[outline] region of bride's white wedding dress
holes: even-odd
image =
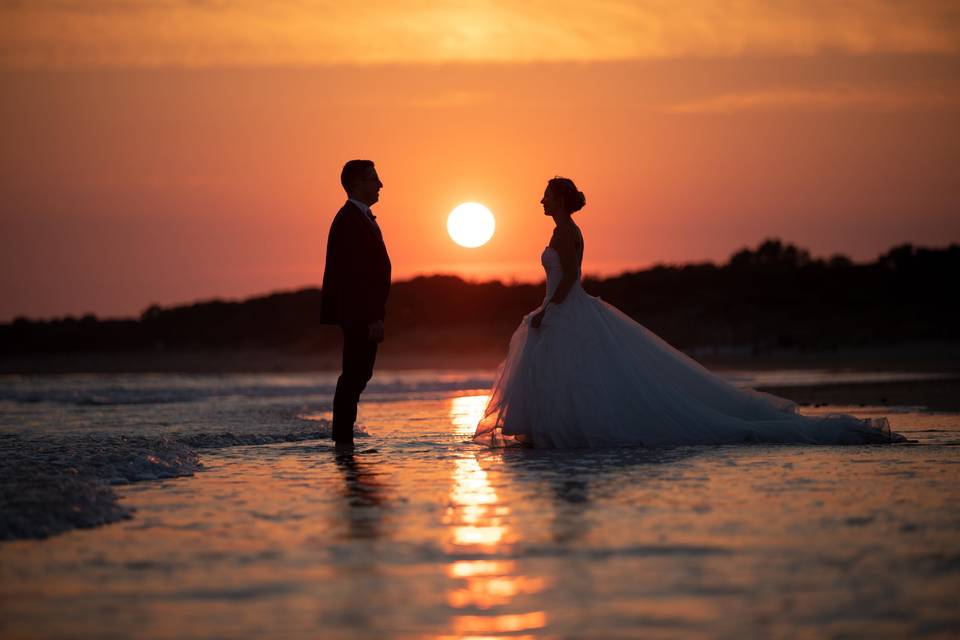
[[[655,446],[757,442],[776,443],[851,444],[904,441],[902,436],[891,432],[886,419],[862,420],[845,414],[811,418],[797,413],[791,401],[732,385],[671,346],[613,306],[583,291],[579,275],[562,304],[551,304],[539,329],[530,327],[530,319],[543,305],[525,317],[511,338],[508,355],[500,367],[484,417],[479,424],[473,440],[493,446],[525,444],[537,447],[574,448],[621,446]],[[564,273],[558,252],[548,246],[540,257],[546,272],[546,301],[551,299]]]

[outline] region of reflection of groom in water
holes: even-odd
[[[322,289],[322,314],[324,322],[339,325],[343,332],[342,372],[338,380],[333,405],[332,437],[338,446],[352,446],[354,425],[360,395],[372,375],[378,344],[384,337],[385,306],[391,282],[391,263],[378,225],[370,207],[378,201],[382,186],[373,162],[368,160],[351,160],[344,165],[341,175],[341,183],[349,198],[335,216],[329,233]]]

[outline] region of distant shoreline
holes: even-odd
[[[337,349],[310,354],[279,350],[237,349],[199,350],[164,350],[0,355],[0,374],[49,375],[76,373],[182,373],[186,374],[249,373],[284,373],[340,370],[340,354]],[[708,368],[723,370],[733,369],[750,370],[795,369],[911,371],[960,373],[960,342],[920,342],[882,347],[842,348],[834,350],[772,350],[754,354],[746,350],[718,349],[698,349],[688,354]],[[402,350],[385,343],[377,360],[377,370],[405,370],[422,369],[445,370],[496,369],[507,350],[477,349],[453,352],[441,350]]]

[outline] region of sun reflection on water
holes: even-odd
[[[490,398],[489,394],[470,396],[463,396],[452,398],[449,412],[450,420],[457,435],[472,436],[475,432],[478,423],[483,418],[485,410]]]
[[[498,505],[497,493],[490,483],[487,474],[481,467],[475,457],[464,457],[454,461],[453,484],[450,491],[450,505],[447,511],[447,522],[452,525],[452,544],[461,552],[463,547],[481,547],[470,551],[493,552],[506,535],[508,529],[503,523],[505,517],[509,515],[509,508]]]
[[[446,572],[451,584],[447,594],[447,604],[459,613],[452,618],[452,633],[440,637],[447,638],[525,638],[547,627],[547,613],[541,610],[524,610],[523,596],[540,593],[547,587],[547,581],[541,577],[523,575],[515,561],[501,559],[502,555],[509,552],[514,538],[509,524],[511,511],[499,494],[495,482],[499,473],[495,465],[490,472],[481,466],[479,454],[470,453],[454,460],[449,495],[449,505],[444,518],[450,532],[446,550],[452,556],[485,555],[489,558],[455,560],[447,566]],[[452,398],[449,412],[450,423],[455,434],[472,435],[484,412],[489,395]]]
[[[463,586],[453,590],[448,594],[448,602],[452,607],[459,608],[473,607],[479,609],[485,609],[508,604],[516,595],[538,593],[546,587],[544,579],[537,577],[516,576],[516,564],[512,561],[492,561],[476,560],[455,562],[448,567],[448,577],[463,580]]]

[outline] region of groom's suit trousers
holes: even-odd
[[[357,408],[360,396],[372,376],[377,350],[377,343],[368,339],[369,327],[365,324],[342,325],[343,335],[343,348],[342,373],[338,380],[333,403],[333,414],[332,437],[337,442],[351,442],[353,438],[353,429],[357,414]]]

